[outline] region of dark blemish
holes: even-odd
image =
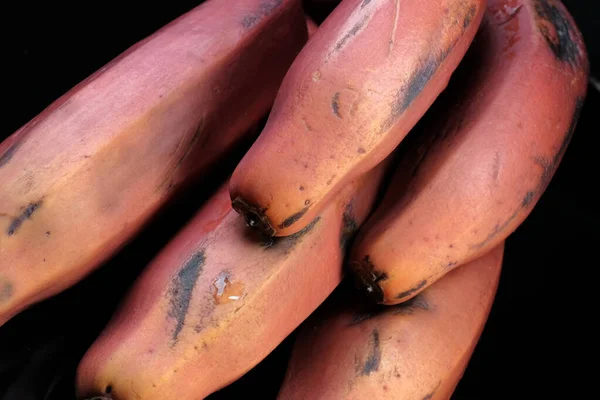
[[[305,163],[303,165],[305,169],[308,169],[308,165],[309,164]]]
[[[250,15],[244,17],[242,21],[242,25],[247,29],[251,28],[258,22],[263,18],[269,15],[282,4],[283,0],[273,0],[269,1],[264,1],[261,3],[259,11],[254,14]]]
[[[423,280],[420,282],[414,287],[406,291],[399,293],[396,297],[397,299],[401,299],[413,294],[417,292],[421,289],[426,286],[427,282],[427,280]]]
[[[424,89],[430,80],[437,71],[441,63],[445,57],[444,53],[441,57],[430,57],[423,66],[414,72],[410,78],[407,84],[403,86],[397,94],[389,116],[385,120],[380,130],[381,134],[391,128],[400,117],[410,106]]]
[[[512,214],[504,223],[500,224],[496,224],[496,225],[490,234],[481,242],[471,246],[470,247],[471,250],[476,249],[481,249],[486,245],[493,239],[501,232],[516,218],[519,213],[521,209],[520,208]]]
[[[535,158],[535,162],[542,167],[542,173],[540,181],[535,189],[527,192],[521,204],[521,207],[517,210],[502,224],[497,224],[491,233],[481,242],[471,246],[470,249],[481,249],[486,245],[505,229],[519,214],[522,209],[530,205],[535,197],[544,191],[550,182],[554,172],[558,166],[573,136],[584,102],[584,98],[580,97],[577,99],[570,125],[559,148],[551,160],[543,157]]]
[[[362,148],[358,148],[357,152],[360,154],[365,154],[366,152],[366,150],[365,149],[361,147]]]
[[[363,8],[371,2],[371,0],[363,0],[363,2],[362,2],[360,7],[361,9]]]
[[[528,207],[533,201],[533,200],[535,196],[535,192],[533,191],[528,191],[522,202],[521,207],[524,208]]]
[[[168,316],[176,319],[177,323],[172,335],[173,345],[177,342],[178,336],[183,328],[186,316],[188,312],[193,291],[197,281],[202,271],[205,261],[205,252],[203,250],[194,254],[183,266],[176,276],[172,279],[171,286],[168,294],[170,298],[170,309]]]
[[[43,204],[41,200],[35,203],[30,203],[23,211],[20,216],[14,219],[10,225],[7,231],[7,235],[10,236],[14,235],[24,222],[25,220],[30,219],[32,214]]]
[[[354,199],[346,205],[343,215],[343,220],[341,232],[340,237],[340,247],[344,253],[347,248],[349,243],[352,239],[353,236],[358,229],[358,225],[353,211],[354,203]]]
[[[50,231],[46,231],[45,235],[47,236],[45,237],[50,237],[51,236],[51,232]]]
[[[425,64],[425,65],[414,73],[404,91],[404,95],[400,104],[400,114],[407,109],[424,89],[426,85],[433,76],[441,63],[441,61],[435,58],[430,58]]]
[[[523,6],[523,4],[521,4],[518,6],[512,11],[507,19],[499,24],[498,25],[498,26],[502,26],[508,23],[512,20],[518,15],[521,10]],[[523,127],[521,126],[520,126],[521,128]]]
[[[106,395],[107,394],[110,394],[112,391],[112,386],[110,385],[108,385],[105,390]]]
[[[441,380],[437,385],[430,393],[425,396],[424,396],[422,400],[431,400],[437,391],[441,384]]]
[[[394,305],[382,305],[378,304],[372,305],[362,305],[361,309],[355,313],[348,326],[353,326],[370,319],[383,315],[391,314],[392,315],[411,315],[418,310],[429,310],[430,306],[424,297],[420,294],[402,303]]]
[[[536,0],[535,5],[535,10],[542,22],[537,24],[540,32],[557,59],[567,63],[573,67],[577,67],[581,64],[582,52],[574,38],[576,30],[571,24],[562,8],[552,4],[547,0]],[[554,28],[555,32],[551,32],[549,25]]]
[[[267,238],[272,237],[275,233],[275,232],[268,218],[265,214],[266,210],[246,201],[239,197],[236,197],[232,202],[232,207],[235,211],[243,216],[248,226],[249,226],[257,231]]]
[[[477,7],[474,5],[472,5],[469,9],[467,14],[463,23],[463,28],[465,29],[469,27],[475,16],[477,12]]]
[[[455,267],[458,263],[457,261],[451,261],[446,264],[446,268],[451,268]]]
[[[341,119],[341,116],[339,112],[339,106],[340,108],[339,99],[340,94],[341,93],[337,92],[333,95],[331,102],[331,106],[332,110],[333,113],[336,117]]]
[[[0,303],[8,301],[12,296],[14,291],[13,284],[9,282],[3,281],[5,282],[0,282]]]
[[[370,375],[373,371],[378,371],[381,359],[381,350],[380,345],[379,332],[377,328],[374,328],[370,336],[369,344],[370,350],[363,368],[361,375]]]
[[[43,258],[43,262],[46,262],[46,260],[47,259]]]
[[[304,201],[306,202],[303,204],[308,205],[310,204],[310,200],[308,199]]]
[[[305,188],[301,185],[300,187],[299,185],[299,190],[302,191],[304,191]]]
[[[285,248],[285,251],[288,252],[308,233],[313,229],[316,224],[320,221],[321,217],[316,217],[311,223],[301,230],[293,234],[287,236],[279,237],[272,237],[268,243],[263,243],[263,247],[267,249],[278,249]]]
[[[13,157],[15,153],[21,145],[23,143],[19,141],[17,142],[12,144],[5,152],[0,155],[0,168],[3,167],[8,164]]]
[[[394,315],[411,315],[417,310],[430,310],[430,305],[423,296],[420,294],[402,303],[396,305],[390,306],[384,306],[391,309],[390,312]]]
[[[278,227],[281,229],[287,228],[294,224],[296,222],[308,211],[309,207],[304,207],[303,209],[284,220]]]
[[[451,244],[450,243],[449,248],[453,248],[454,246],[455,245]]]
[[[333,52],[337,52],[341,50],[345,45],[347,41],[358,33],[364,26],[367,21],[367,16],[365,16],[353,26],[350,30],[343,38],[338,41],[334,47],[334,48]]]

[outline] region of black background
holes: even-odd
[[[587,397],[594,392],[593,368],[597,368],[592,350],[596,334],[593,321],[598,314],[594,300],[594,272],[600,265],[596,256],[598,213],[595,190],[598,180],[595,147],[600,107],[600,93],[590,85],[587,97],[575,135],[553,180],[530,216],[507,241],[503,273],[495,304],[479,344],[453,399],[545,398],[551,396],[571,398]],[[196,5],[199,1],[172,0],[168,2],[130,1],[116,2],[1,2],[0,13],[2,34],[0,38],[3,104],[0,121],[0,140],[10,135],[63,93],[130,46]],[[53,400],[73,398],[73,377],[77,362],[107,321],[122,295],[142,268],[192,214],[226,174],[234,167],[233,163],[209,180],[198,183],[186,196],[155,218],[149,227],[101,269],[73,288],[22,313],[0,329],[0,400]],[[214,400],[247,397],[274,398],[284,373],[293,334],[261,364],[233,385],[210,397]],[[593,75],[600,76],[600,6],[597,1],[564,1],[584,35],[589,52]],[[327,0],[308,9],[319,22],[328,10]]]

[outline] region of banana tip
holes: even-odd
[[[237,212],[243,216],[246,221],[247,225],[261,233],[264,236],[268,238],[274,236],[275,232],[268,218],[264,213],[265,210],[237,196],[232,202],[232,208]]]
[[[383,274],[377,272],[367,256],[364,261],[348,263],[354,277],[355,285],[371,302],[381,304],[385,301],[384,293],[378,282],[385,280],[387,277],[384,272]]]

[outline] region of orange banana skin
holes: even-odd
[[[366,218],[375,199],[387,161],[348,185],[308,227],[298,234],[261,244],[257,235],[232,208],[226,185],[200,213],[160,254],[145,271],[112,321],[82,360],[78,369],[77,388],[80,397],[101,396],[116,400],[143,399],[171,400],[200,399],[234,381],[261,361],[315,309],[341,281],[344,250],[351,235]]]
[[[453,271],[408,302],[393,306],[368,306],[358,303],[348,306],[347,300],[329,303],[323,314],[316,313],[301,329],[293,350],[287,373],[278,397],[279,400],[356,400],[371,399],[436,400],[449,399],[462,376],[485,325],[497,290],[505,245],[501,243],[487,254]]]
[[[449,77],[466,51],[474,36],[483,14],[485,0],[437,0],[424,2],[419,0],[345,0],[332,12],[293,63],[283,82],[264,130],[234,172],[230,181],[231,198],[235,209],[246,217],[248,223],[267,236],[286,236],[299,231],[308,225],[332,196],[350,180],[373,167],[390,153],[419,119],[446,85]]]
[[[151,216],[185,184],[204,173],[244,138],[251,127],[268,112],[285,72],[307,39],[307,28],[300,2],[296,0],[243,0],[239,1],[209,0],[140,42],[63,96],[0,145],[0,324],[31,304],[55,294],[79,280],[109,257],[139,230]]]
[[[424,125],[424,133],[431,137],[431,142],[418,149],[420,160],[409,159],[400,166],[382,204],[359,233],[350,257],[350,264],[361,286],[371,293],[375,301],[387,304],[396,304],[410,299],[449,271],[487,252],[513,232],[530,213],[552,178],[570,141],[587,91],[588,60],[580,33],[563,5],[553,0],[490,0],[481,30],[462,66],[457,70],[446,94],[442,95]]]

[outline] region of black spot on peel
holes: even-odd
[[[362,30],[367,21],[367,16],[365,16],[352,27],[334,46],[333,53],[338,52],[342,49],[349,40]]]
[[[287,236],[279,237],[272,237],[265,240],[267,241],[263,241],[262,246],[266,249],[284,249],[286,253],[290,251],[295,245],[301,242],[302,238],[312,230],[317,224],[320,221],[321,217],[317,217],[301,230],[293,234]]]
[[[411,315],[420,310],[429,310],[430,306],[424,297],[420,294],[402,303],[396,305],[364,304],[363,302],[354,314],[352,319],[349,324],[349,326],[353,326],[365,321],[384,315]]]
[[[437,391],[441,384],[441,380],[431,392],[424,396],[422,400],[431,400]]]
[[[337,92],[333,95],[331,102],[331,106],[332,110],[333,113],[336,117],[341,119],[341,116],[339,112],[340,105],[339,102],[339,98],[340,94],[341,93]]]
[[[419,291],[427,285],[427,280],[423,280],[420,282],[414,287],[410,289],[400,293],[395,297],[398,299],[402,299],[411,295]]]
[[[408,85],[405,89],[404,94],[399,109],[400,113],[404,112],[414,101],[422,91],[438,69],[442,60],[432,57],[426,61],[424,65],[414,73],[410,80]]]
[[[360,8],[361,6],[361,9],[368,5],[371,1],[372,0],[363,0],[363,3],[362,1]]]
[[[14,290],[13,285],[11,282],[5,281],[0,280],[0,303],[8,301],[12,296]]]
[[[16,142],[7,149],[3,152],[5,153],[0,154],[0,168],[4,167],[6,165],[10,162],[14,155],[21,145],[21,142]]]
[[[528,207],[533,201],[535,196],[535,192],[533,191],[529,191],[525,196],[522,202],[521,207],[524,208]]]
[[[188,312],[193,291],[197,281],[202,272],[205,261],[205,252],[202,250],[192,255],[190,259],[186,261],[181,269],[176,276],[172,279],[170,288],[168,294],[170,298],[170,308],[168,316],[176,320],[176,325],[172,335],[173,346],[177,341],[180,333],[184,326],[186,316]]]
[[[22,212],[22,213],[11,222],[7,231],[7,235],[10,236],[14,235],[26,220],[30,219],[34,212],[41,207],[43,201],[39,201],[34,203],[30,203]]]
[[[283,0],[266,0],[261,3],[258,11],[250,15],[245,16],[242,21],[242,25],[247,29],[251,28],[255,25],[261,20],[265,17],[269,15],[274,11],[282,4]]]
[[[280,229],[284,229],[289,227],[291,226],[301,218],[308,211],[309,207],[307,206],[298,212],[292,215],[286,219],[278,226]]]
[[[363,376],[368,375],[379,370],[381,359],[381,353],[379,333],[378,329],[374,328],[370,336],[369,341],[369,353],[366,360],[361,372]]]
[[[576,28],[570,22],[563,7],[555,5],[553,1],[545,0],[535,0],[535,10],[539,18],[537,26],[540,32],[549,47],[557,59],[574,67],[579,67],[582,60],[582,52],[575,38]]]
[[[470,246],[470,249],[473,250],[473,249],[478,250],[482,248],[488,244],[502,232],[503,232],[510,223],[517,217],[521,210],[520,208],[512,214],[506,221],[501,224],[496,224],[493,230],[488,235],[484,240],[474,245]]]
[[[383,124],[380,131],[382,133],[390,129],[400,117],[410,106],[420,94],[434,75],[445,58],[448,52],[445,52],[439,56],[433,56],[428,58],[421,67],[414,72],[406,85],[402,87],[396,96],[396,99],[392,106],[390,114],[386,119]]]
[[[469,9],[465,17],[463,24],[463,28],[466,29],[469,27],[473,20],[477,12],[477,7],[473,4]]]

